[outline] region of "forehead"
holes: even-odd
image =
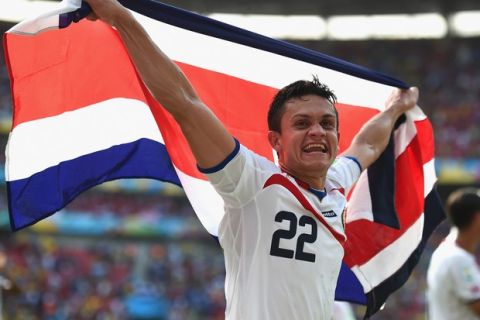
[[[284,118],[290,118],[298,116],[311,116],[318,117],[331,116],[336,117],[335,109],[330,102],[326,99],[322,97],[315,95],[307,95],[299,97],[290,99],[285,103],[285,107]]]

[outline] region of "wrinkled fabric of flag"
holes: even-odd
[[[195,161],[179,128],[172,118],[152,97],[140,79],[116,30],[102,23],[84,20],[70,24],[81,4],[78,0],[64,0],[57,10],[16,25],[3,36],[13,98],[13,121],[6,152],[6,175],[11,228],[17,231],[57,212],[82,192],[103,182],[121,178],[149,178],[175,183],[183,188],[195,212],[207,231],[215,237],[224,212],[222,200],[196,167]],[[274,156],[267,139],[266,112],[272,98],[279,88],[299,79],[311,79],[314,74],[336,92],[340,122],[340,152],[346,148],[363,123],[384,109],[384,103],[394,87],[407,88],[405,83],[380,73],[320,53],[231,26],[194,13],[150,0],[121,0],[132,11],[154,41],[185,73],[201,98],[242,144],[273,161]],[[406,282],[429,236],[444,216],[435,188],[434,151],[433,133],[430,122],[418,106],[406,114],[397,124],[387,148],[378,161],[363,173],[350,195],[346,219],[347,241],[335,299],[367,305],[366,317],[376,313],[390,294]]]

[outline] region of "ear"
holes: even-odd
[[[339,149],[340,143],[340,131],[337,131],[337,140],[338,144],[337,148]]]
[[[278,153],[282,150],[281,141],[280,133],[275,131],[269,131],[268,134],[268,139],[270,144],[274,150]]]

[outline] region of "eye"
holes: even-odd
[[[297,128],[305,128],[309,126],[309,122],[305,119],[301,119],[299,120],[298,120],[294,122],[294,126]]]
[[[323,128],[327,130],[331,130],[335,129],[335,123],[334,121],[329,119],[324,119],[326,120],[322,120],[320,124]]]

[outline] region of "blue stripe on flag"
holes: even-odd
[[[122,178],[151,178],[180,185],[179,179],[174,169],[164,144],[148,139],[141,139],[133,142],[112,147],[108,149],[88,154],[72,160],[66,161],[24,179],[7,182],[11,229],[16,230],[31,225],[61,209],[82,192],[106,181]]]
[[[400,229],[400,224],[395,204],[395,174],[394,133],[392,132],[388,145],[377,160],[367,169],[368,183],[370,191],[370,198],[373,216],[375,222],[397,229]],[[406,121],[406,116],[403,114],[397,121],[395,125],[395,130]]]
[[[364,291],[362,286],[355,275],[348,266],[344,263],[342,263],[336,288],[335,296],[335,300],[340,301],[347,301],[365,305],[367,301]]]

